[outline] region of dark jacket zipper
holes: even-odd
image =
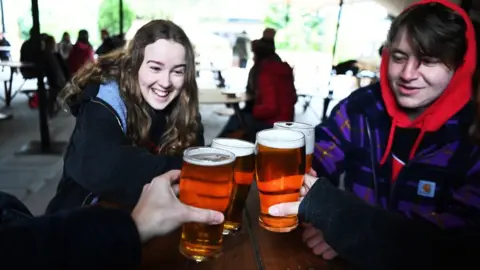
[[[106,108],[107,110],[111,112],[116,119],[119,126],[123,133],[123,127],[122,127],[120,118],[113,108],[112,108],[107,104],[101,100],[98,100],[94,98],[93,98],[89,100],[94,103],[99,104]],[[81,205],[82,207],[85,206],[90,205],[95,202],[98,198],[99,197],[95,196],[91,191],[85,198]]]
[[[367,131],[367,135],[369,140],[370,148],[370,154],[372,170],[373,182],[373,186],[375,199],[375,203],[377,206],[381,206],[379,203],[379,197],[378,182],[376,171],[376,160],[375,149],[369,123],[368,118],[365,117]],[[394,204],[395,200],[395,190],[397,182],[400,180],[406,169],[407,169],[421,157],[418,156],[411,160],[407,162],[400,172],[395,182],[390,185],[390,192],[387,207],[388,210],[395,210]]]
[[[373,186],[374,192],[374,199],[375,205],[380,206],[379,203],[378,186],[376,170],[376,157],[375,152],[374,143],[368,119],[369,118],[365,117],[366,126],[368,139],[369,139],[370,151],[370,157],[372,169]]]
[[[120,128],[122,131],[123,133],[123,129],[120,118],[116,112],[115,112],[113,108],[112,108],[104,102],[100,100],[93,98],[92,97],[91,102],[102,105],[103,106],[109,111],[111,112],[116,119],[118,123]]]

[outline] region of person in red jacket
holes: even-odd
[[[89,41],[89,36],[88,31],[84,30],[80,30],[78,34],[78,38],[76,43],[73,47],[69,55],[68,62],[70,73],[73,74],[77,72],[83,65],[89,61],[94,61],[94,51]]]
[[[294,84],[293,71],[291,67],[286,62],[278,61],[275,56],[275,52],[269,44],[264,44],[260,41],[254,51],[256,64],[258,65],[258,72],[256,82],[256,92],[255,103],[253,109],[253,116],[256,121],[271,125],[278,121],[293,121],[294,115],[294,106],[296,102],[296,92]]]
[[[254,65],[249,80],[253,87],[250,95],[253,95],[253,107],[251,111],[243,110],[242,115],[245,121],[245,131],[247,134],[242,137],[252,140],[256,132],[264,129],[271,128],[276,121],[294,121],[294,106],[297,100],[292,68],[286,63],[281,61],[275,51],[275,46],[262,40],[257,40],[253,42],[252,50],[254,54]],[[238,132],[242,128],[236,116],[232,116],[223,130],[218,137],[229,137],[236,136]]]

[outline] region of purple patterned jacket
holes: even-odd
[[[385,109],[381,96],[379,83],[364,88],[358,89],[334,108],[328,120],[316,127],[316,144],[313,165],[319,176],[324,176],[330,179],[338,179],[340,174],[345,172],[345,188],[370,204],[401,213],[408,217],[430,222],[442,228],[463,227],[480,223],[480,150],[470,139],[468,132],[473,119],[473,104],[468,104],[437,131],[424,137],[414,158],[405,165],[395,182],[391,182],[392,168],[391,156],[384,165],[380,166],[380,159],[385,150],[391,125],[391,120]]]

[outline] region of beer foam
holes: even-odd
[[[255,153],[255,145],[252,143],[245,141],[237,139],[225,138],[214,138],[211,146],[215,148],[219,148],[222,149],[227,150],[233,153],[238,157],[241,157],[251,155]]]
[[[184,150],[183,160],[188,163],[200,166],[218,166],[227,164],[231,163],[235,161],[235,156],[232,152],[222,149],[215,148],[209,147],[195,147]]]
[[[273,148],[284,149],[291,149],[303,147],[305,145],[305,141],[303,133],[296,131],[288,129],[267,129],[257,133],[257,143],[267,147]]]
[[[314,126],[309,124],[297,122],[275,122],[274,124],[274,128],[284,129],[288,129],[301,132],[304,134],[306,143],[306,154],[308,155],[313,153],[314,151],[315,137]]]

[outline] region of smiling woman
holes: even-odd
[[[191,43],[182,29],[171,21],[154,20],[140,28],[126,48],[115,51],[99,58],[97,62],[86,65],[76,73],[71,83],[64,89],[62,97],[77,120],[65,158],[64,173],[56,195],[50,203],[47,212],[55,212],[61,209],[78,207],[98,200],[111,201],[128,207],[136,203],[144,185],[158,175],[181,166],[181,152],[192,145],[203,145],[203,130],[198,109],[198,92],[195,76],[194,52]]]
[[[143,97],[150,106],[156,110],[162,110],[170,104],[172,100],[178,96],[184,83],[184,77],[186,65],[185,62],[185,50],[183,46],[173,41],[169,41],[162,39],[145,47],[145,56],[142,64],[139,70],[139,83]],[[161,55],[164,59],[160,60]]]

